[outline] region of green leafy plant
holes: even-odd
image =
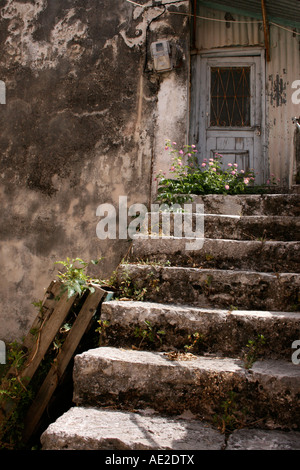
[[[138,338],[141,338],[138,348],[140,348],[143,342],[146,340],[152,343],[154,343],[157,339],[162,345],[162,340],[161,336],[166,334],[164,330],[158,330],[154,327],[151,324],[147,319],[143,322],[146,324],[146,328],[136,327],[135,331],[134,332],[134,336]]]
[[[54,264],[61,264],[65,268],[65,272],[59,272],[58,277],[62,283],[62,293],[68,291],[68,299],[77,294],[80,296],[88,289],[92,294],[96,289],[92,286],[100,282],[91,278],[86,274],[86,271],[89,263],[84,262],[82,259],[78,258],[73,259],[67,258],[67,261],[58,261]],[[94,264],[98,264],[99,260],[92,260],[91,263]]]
[[[237,394],[233,391],[229,391],[228,396],[220,405],[222,410],[220,414],[214,416],[214,420],[216,424],[222,433],[230,432],[237,428],[242,424],[240,418],[240,413],[237,405],[236,398]]]
[[[106,336],[106,331],[109,326],[110,326],[110,322],[106,320],[102,320],[100,319],[96,322],[100,325],[96,328],[95,332],[99,333],[99,346],[101,346],[105,340]]]
[[[196,348],[203,342],[204,338],[204,336],[198,332],[196,332],[189,335],[188,336],[188,344],[185,345],[184,348],[186,352],[195,351]]]
[[[147,291],[147,287],[140,288],[131,277],[126,270],[119,274],[116,270],[112,275],[109,280],[103,282],[107,285],[113,287],[117,291],[115,294],[115,299],[121,300],[122,299],[129,299],[139,301],[144,301]]]
[[[172,204],[181,204],[192,199],[192,194],[243,194],[255,179],[254,172],[250,171],[238,170],[238,164],[234,163],[228,163],[227,168],[223,170],[222,161],[222,155],[216,153],[214,158],[206,159],[199,165],[197,157],[197,150],[195,145],[186,145],[179,150],[176,142],[167,141],[165,149],[170,152],[172,160],[170,172],[174,174],[175,178],[166,178],[164,173],[160,171],[156,178],[158,185],[158,194],[157,198],[161,203]]]
[[[5,411],[0,423],[0,449],[12,450],[19,446],[22,446],[21,438],[23,429],[23,420],[28,406],[32,400],[33,393],[30,386],[28,387],[27,379],[19,377],[19,372],[27,358],[27,353],[19,342],[15,341],[8,344],[7,362],[6,367],[11,373],[2,379],[0,387],[0,409]],[[15,408],[11,414],[10,410],[11,406]],[[5,410],[8,411],[8,418],[6,417]]]

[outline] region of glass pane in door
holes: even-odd
[[[250,127],[250,101],[251,96],[250,83],[250,67],[211,67],[210,110],[210,127]]]

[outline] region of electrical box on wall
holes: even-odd
[[[172,69],[172,61],[170,51],[170,46],[169,41],[165,40],[161,40],[163,41],[158,41],[151,44],[151,53],[153,60],[154,64],[154,68],[157,72],[161,72],[168,71]]]

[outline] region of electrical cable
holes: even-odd
[[[166,7],[164,7],[164,10],[155,17],[151,19],[148,24],[146,29],[145,40],[145,44],[146,52],[145,57],[144,72],[146,72],[148,61],[148,33],[151,25],[153,21],[155,21],[163,15],[166,11]]]

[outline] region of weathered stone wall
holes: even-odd
[[[184,13],[188,7],[189,1],[154,8],[151,1],[139,0],[146,8],[136,6],[124,0],[2,0],[1,5],[0,36],[0,79],[6,84],[6,104],[0,105],[1,204],[0,247],[1,285],[0,338],[8,342],[26,333],[37,313],[31,302],[42,298],[44,290],[58,271],[53,262],[70,257],[80,257],[87,261],[104,256],[93,275],[103,277],[111,273],[129,247],[128,240],[98,240],[96,233],[97,219],[96,210],[101,203],[111,203],[117,207],[119,195],[127,195],[129,205],[137,202],[149,204],[153,190],[151,183],[156,166],[155,159],[158,149],[163,151],[164,138],[184,138],[187,111],[188,67],[188,18],[175,12]],[[174,56],[175,70],[162,74],[153,74],[149,49],[151,41],[164,38],[170,39]],[[168,108],[168,101],[181,95],[181,103],[174,116]],[[166,8],[165,13],[155,19]]]

